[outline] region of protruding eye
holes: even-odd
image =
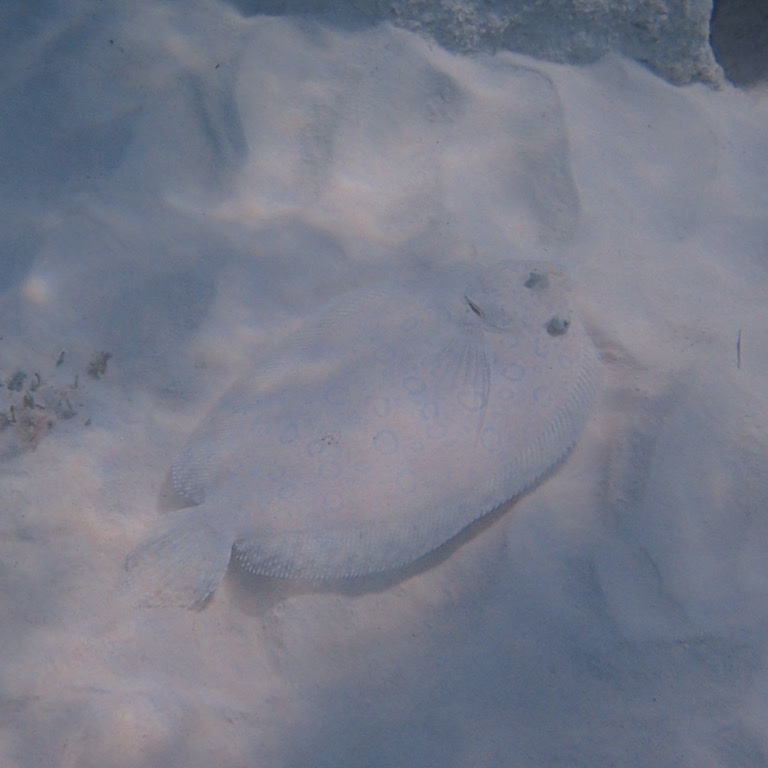
[[[549,335],[555,337],[566,335],[570,325],[570,320],[558,316],[554,316],[547,322],[546,329]]]
[[[526,288],[539,290],[547,288],[549,284],[549,276],[545,273],[535,271],[531,271],[527,279],[524,284]]]

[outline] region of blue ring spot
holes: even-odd
[[[381,430],[374,435],[373,440],[374,445],[377,450],[385,454],[390,455],[396,453],[399,449],[399,439],[394,431],[385,429],[386,430]]]

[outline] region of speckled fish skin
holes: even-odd
[[[269,576],[316,579],[348,577],[401,567],[446,542],[474,520],[533,487],[572,448],[587,418],[599,384],[598,356],[571,305],[567,276],[540,262],[505,262],[492,267],[472,267],[425,274],[413,282],[388,285],[343,298],[307,324],[292,343],[253,370],[225,394],[200,425],[172,465],[173,486],[192,506],[163,516],[157,532],[128,558],[127,567],[144,573],[150,601],[195,605],[207,600],[225,573],[232,551],[246,569]]]

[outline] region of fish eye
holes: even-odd
[[[549,335],[555,337],[566,335],[570,325],[570,320],[558,316],[554,316],[547,322],[546,329]]]
[[[549,283],[549,276],[545,273],[535,271],[531,271],[527,279],[524,284],[525,287],[531,289],[544,289],[548,287]]]

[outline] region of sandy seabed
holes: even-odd
[[[611,57],[584,68],[550,65],[512,54],[462,56],[390,26],[345,31],[287,19],[239,16],[215,4],[189,4],[182,13],[148,1],[128,10],[79,8],[44,20],[3,52],[3,173],[0,373],[5,420],[0,431],[0,764],[11,767],[298,766],[762,766],[768,764],[768,601],[768,388],[768,97],[764,91],[670,86],[634,63]],[[565,267],[578,286],[580,313],[605,362],[604,391],[580,442],[561,469],[489,526],[404,573],[333,585],[252,578],[233,568],[204,611],[139,607],[122,570],[126,555],[169,504],[167,472],[175,452],[218,396],[256,359],[291,333],[303,317],[343,291],[422,266],[508,257],[547,259]]]

